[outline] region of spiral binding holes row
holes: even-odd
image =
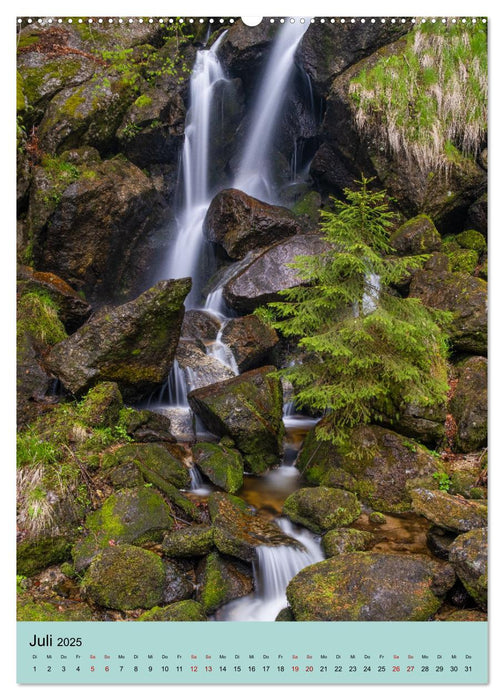
[[[103,25],[118,23],[127,26],[134,23],[161,24],[183,24],[187,22],[191,24],[208,22],[212,24],[232,24],[240,18],[214,18],[210,17],[204,18],[146,18],[138,17],[132,18],[108,17],[106,18],[40,18],[36,19],[30,18],[18,18],[16,23],[21,24],[60,24],[85,23]],[[415,18],[354,18],[310,18],[310,23],[319,23],[362,24],[369,23],[414,24],[420,22],[424,24],[429,22],[433,24],[439,22],[446,24],[452,23],[475,24],[479,21],[486,23],[486,18],[423,18],[419,20]],[[268,18],[271,24],[278,22],[282,24],[287,21],[293,23],[297,21],[303,23],[307,21],[305,17],[289,17],[287,18]]]

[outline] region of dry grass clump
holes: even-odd
[[[451,22],[420,25],[408,36],[404,53],[381,59],[372,69],[362,71],[350,85],[350,93],[354,99],[356,124],[361,131],[385,141],[389,149],[417,166],[425,175],[430,171],[448,170],[462,156],[475,158],[484,141],[487,127],[487,45],[486,24],[463,24],[459,19],[455,24]]]

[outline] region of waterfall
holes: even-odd
[[[294,56],[300,41],[309,26],[308,18],[303,24],[298,18],[295,22],[286,22],[280,30],[275,40],[273,48],[267,64],[264,76],[260,83],[256,102],[251,121],[252,129],[246,141],[246,146],[238,168],[233,187],[244,191],[248,194],[264,201],[272,202],[273,192],[270,170],[271,147],[294,67]]]
[[[210,152],[210,129],[213,113],[212,108],[217,84],[226,79],[217,55],[218,48],[226,33],[224,31],[209,50],[200,50],[197,54],[190,81],[190,107],[187,114],[182,159],[182,178],[184,189],[184,206],[177,219],[177,234],[167,267],[166,278],[178,278],[190,276],[193,280],[193,288],[188,298],[189,302],[196,300],[200,291],[198,283],[199,277],[197,270],[203,243],[203,222],[211,200],[208,179]]]
[[[239,369],[231,348],[222,342],[222,334],[226,324],[224,322],[221,326],[215,341],[208,346],[207,350],[207,354],[220,362],[231,370],[235,375],[239,375]]]
[[[255,589],[254,594],[235,600],[221,608],[218,615],[218,619],[237,621],[274,621],[278,613],[288,605],[285,592],[289,581],[304,568],[314,563],[324,559],[322,548],[313,534],[302,528],[296,528],[287,518],[280,518],[277,523],[284,533],[297,540],[303,545],[302,549],[289,546],[261,546],[257,548],[257,560],[254,564],[254,573]]]
[[[177,360],[175,359],[169,375],[166,392],[162,392],[160,399],[160,403],[163,403],[166,394],[166,401],[168,405],[178,408],[188,408],[189,406],[187,398],[188,389],[184,371],[180,366]]]

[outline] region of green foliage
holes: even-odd
[[[37,345],[44,346],[51,346],[65,339],[67,335],[63,325],[58,317],[58,307],[49,295],[49,294],[43,291],[33,291],[25,293],[21,296],[18,302],[18,313],[17,330],[18,338],[25,333],[29,333]]]
[[[296,406],[327,413],[329,418],[318,430],[317,436],[343,446],[352,427],[379,420],[384,414],[393,419],[402,404],[430,405],[439,402],[446,394],[446,337],[437,323],[448,321],[448,315],[425,308],[418,299],[403,299],[389,292],[389,285],[401,279],[407,269],[412,270],[422,265],[428,256],[389,257],[390,247],[388,241],[394,218],[387,205],[385,191],[374,192],[369,189],[369,180],[363,178],[357,191],[345,190],[347,201],[333,201],[334,210],[322,212],[322,230],[329,245],[327,252],[314,256],[298,256],[293,265],[305,284],[281,293],[285,300],[268,304],[277,317],[272,325],[285,336],[294,338],[303,352],[303,362],[281,371],[294,385]]]
[[[443,491],[448,492],[452,484],[451,479],[447,473],[439,471],[432,474],[433,478],[437,481],[439,490]]]
[[[480,22],[473,24],[457,22],[443,24],[439,22],[421,24],[408,35],[403,54],[384,57],[371,69],[362,71],[350,85],[350,93],[355,103],[357,125],[366,133],[384,139],[392,151],[414,162],[424,174],[437,169],[446,169],[466,156],[474,157],[481,145],[487,129],[487,45],[486,26]]]

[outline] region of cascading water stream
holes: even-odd
[[[195,65],[190,80],[190,107],[187,115],[182,160],[182,178],[184,189],[184,205],[177,220],[178,231],[166,270],[166,277],[170,278],[193,277],[193,287],[188,298],[189,305],[197,300],[200,292],[200,281],[197,272],[203,241],[203,222],[211,200],[211,194],[209,190],[208,173],[210,154],[210,131],[216,87],[220,82],[226,80],[225,74],[217,56],[218,49],[226,33],[224,31],[209,50],[201,50],[197,53]]]
[[[264,201],[274,203],[274,194],[270,170],[271,147],[294,68],[294,57],[298,46],[309,25],[309,19],[303,22],[298,21],[285,23],[278,34],[268,61],[263,79],[260,83],[257,100],[253,112],[251,122],[252,127],[232,186]]]

